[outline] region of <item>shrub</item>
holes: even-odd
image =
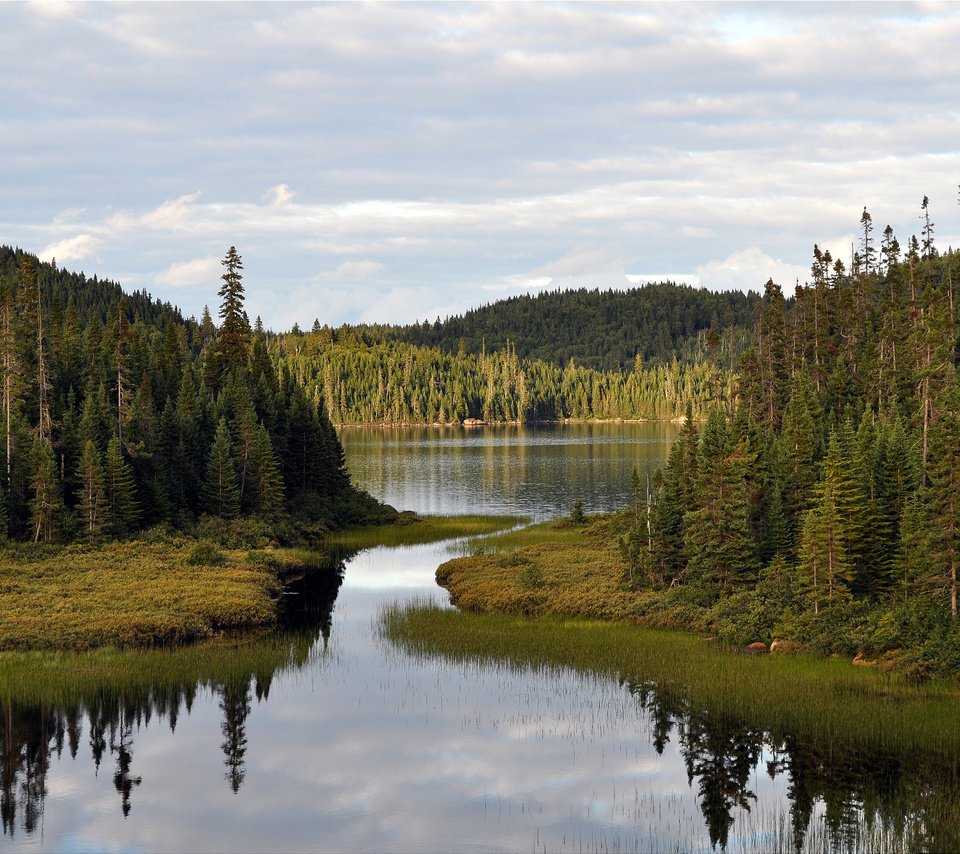
[[[186,562],[191,565],[218,565],[224,562],[224,556],[216,544],[208,540],[199,540],[191,549],[187,557]]]

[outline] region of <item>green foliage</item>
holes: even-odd
[[[186,563],[194,566],[199,565],[210,566],[219,565],[224,562],[225,557],[217,545],[209,540],[203,539],[197,542],[190,550],[186,559]]]
[[[287,511],[290,500],[304,490],[320,498],[307,502],[314,516],[301,512],[301,530],[332,527],[379,517],[379,503],[351,488],[339,439],[330,424],[323,398],[280,364],[281,354],[268,348],[262,326],[254,337],[243,311],[242,263],[235,249],[228,251],[221,294],[223,327],[218,331],[207,311],[199,323],[142,292],[124,294],[117,285],[61,270],[21,251],[0,246],[0,422],[9,426],[4,436],[6,534],[24,540],[125,537],[161,523],[187,530],[204,511],[271,519],[286,539],[298,536]],[[238,503],[233,500],[222,442],[214,448],[220,421],[225,420]],[[206,476],[212,456],[225,485],[213,497]]]

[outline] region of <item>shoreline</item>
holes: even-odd
[[[681,425],[686,421],[684,416],[670,419],[640,418],[600,418],[578,419],[573,418],[559,419],[533,419],[522,421],[485,421],[481,419],[467,419],[451,422],[334,422],[335,428],[366,429],[420,428],[450,428],[473,429],[485,427],[515,427],[547,425],[614,424],[670,424]],[[698,424],[701,419],[694,419]]]

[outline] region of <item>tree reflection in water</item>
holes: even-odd
[[[651,725],[651,743],[661,755],[673,732],[686,766],[689,785],[696,783],[700,806],[712,846],[726,849],[737,809],[749,812],[756,799],[748,783],[764,759],[763,771],[771,778],[787,774],[792,843],[797,851],[802,849],[818,804],[822,806],[823,823],[831,849],[864,850],[863,837],[879,828],[888,839],[899,840],[905,850],[958,851],[960,836],[958,758],[937,754],[903,754],[870,750],[836,741],[825,744],[800,740],[790,734],[755,730],[736,717],[689,708],[685,700],[669,701],[650,684],[626,682],[628,688],[645,711]]]
[[[13,837],[18,830],[31,835],[40,827],[47,793],[47,777],[52,757],[61,758],[66,747],[73,760],[78,754],[85,722],[95,774],[108,754],[117,760],[113,779],[124,817],[130,815],[134,791],[143,781],[134,768],[134,730],[145,728],[154,720],[166,721],[173,733],[182,712],[189,714],[199,691],[206,687],[218,696],[223,719],[221,726],[226,782],[236,794],[245,778],[246,725],[254,695],[260,703],[268,698],[272,678],[279,667],[302,665],[318,640],[325,648],[330,636],[334,604],[343,579],[345,553],[319,559],[288,589],[280,632],[224,651],[224,670],[229,674],[220,680],[214,673],[202,679],[178,679],[149,686],[100,685],[87,691],[67,706],[55,700],[27,705],[5,699],[0,721],[0,813],[4,836]],[[268,644],[284,654],[266,655],[258,647]]]

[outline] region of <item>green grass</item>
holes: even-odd
[[[26,705],[51,704],[66,707],[103,693],[114,693],[133,700],[147,698],[171,689],[191,689],[198,685],[249,680],[253,675],[266,681],[279,670],[299,665],[307,658],[313,639],[307,635],[290,635],[274,632],[262,632],[217,639],[197,644],[168,648],[121,649],[106,647],[79,652],[65,651],[0,652],[0,703],[11,702]]]
[[[178,537],[168,542],[127,541],[98,546],[7,550],[0,557],[0,650],[87,649],[102,646],[132,646],[189,641],[214,636],[222,632],[273,624],[276,618],[280,571],[296,560],[277,551],[232,551]]]
[[[518,525],[525,521],[522,517],[472,515],[450,516],[415,516],[411,514],[401,514],[399,522],[387,525],[352,528],[329,535],[325,541],[328,545],[354,549],[362,549],[383,546],[393,547],[426,544],[450,539],[485,535]]]
[[[751,656],[722,649],[698,636],[620,623],[551,617],[532,619],[506,615],[481,615],[447,610],[431,605],[391,605],[381,615],[381,633],[394,644],[415,657],[443,657],[453,661],[490,663],[519,668],[569,667],[639,683],[654,683],[658,692],[673,702],[741,719],[776,736],[791,732],[821,744],[841,741],[884,749],[960,752],[960,690],[950,683],[913,684],[896,675],[851,666],[848,661],[800,656]]]

